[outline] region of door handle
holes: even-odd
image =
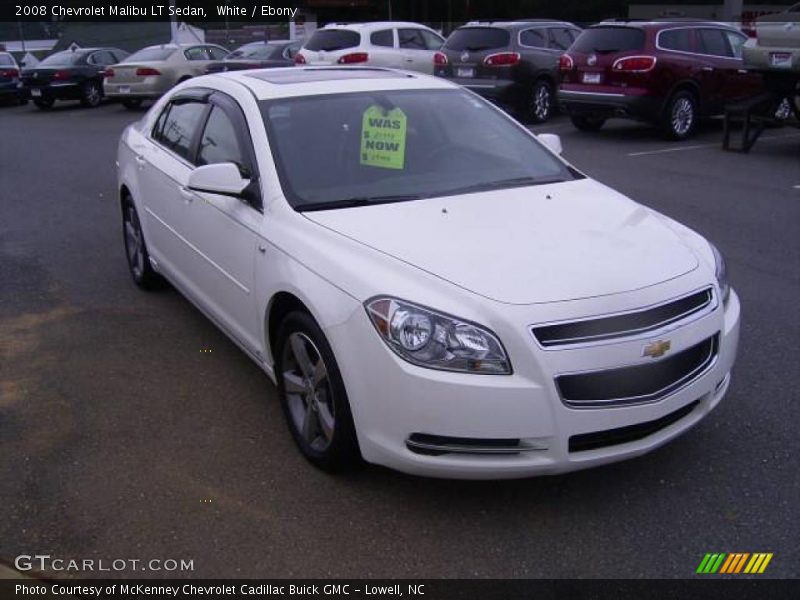
[[[738,69],[737,73],[738,72],[740,74],[746,74],[749,72],[745,69]]]
[[[184,186],[180,187],[180,194],[181,196],[187,204],[193,202],[195,198],[195,193],[190,189]]]
[[[145,167],[147,163],[143,156],[141,155],[135,155],[135,160],[140,169]]]
[[[714,67],[708,66],[704,66],[700,69],[704,72],[712,72],[714,71]]]

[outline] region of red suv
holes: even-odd
[[[742,63],[742,46],[748,38],[735,27],[713,22],[604,22],[586,29],[560,59],[561,81],[559,97],[575,126],[582,130],[597,130],[611,117],[631,118],[656,123],[670,139],[685,139],[691,135],[699,117],[720,114],[726,103],[754,95],[762,89],[761,76],[744,70]]]

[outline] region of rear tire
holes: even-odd
[[[695,95],[688,91],[684,90],[676,93],[671,97],[665,109],[662,119],[662,131],[667,139],[679,141],[687,139],[693,134],[696,127],[698,118],[697,101]]]
[[[131,198],[127,196],[123,203],[123,238],[129,271],[136,285],[142,289],[150,291],[163,288],[165,283],[162,277],[154,271],[150,263],[147,247],[138,214]]]
[[[590,132],[591,131],[597,131],[601,129],[607,120],[601,117],[596,117],[584,115],[570,115],[570,119],[572,123],[578,130]]]
[[[547,81],[543,79],[539,79],[534,84],[530,94],[527,99],[526,105],[524,109],[524,117],[527,122],[536,124],[546,122],[552,115],[554,108],[554,104],[555,96],[553,86]]]
[[[51,98],[37,98],[33,101],[36,107],[42,110],[47,110],[52,108],[54,104],[55,100]]]
[[[122,100],[122,104],[126,109],[133,110],[139,109],[143,105],[143,100],[139,98],[133,98],[127,99]]]
[[[297,311],[289,314],[283,321],[278,330],[275,347],[275,370],[280,400],[292,436],[304,457],[320,469],[331,472],[348,471],[359,465],[361,461],[354,425],[344,384],[332,350],[318,324],[308,313]]]
[[[93,108],[99,106],[103,98],[103,91],[101,85],[94,81],[89,81],[84,83],[81,90],[81,97],[80,101],[83,106]]]

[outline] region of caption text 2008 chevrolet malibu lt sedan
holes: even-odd
[[[198,306],[276,381],[292,435],[305,456],[322,468],[339,469],[363,459],[411,473],[462,478],[501,478],[570,471],[639,455],[683,433],[713,409],[727,390],[738,343],[740,304],[727,282],[725,262],[713,246],[696,233],[590,179],[559,157],[557,139],[535,136],[482,99],[443,80],[384,69],[332,67],[246,71],[196,78],[177,87],[124,133],[119,146],[118,173],[126,249],[132,275],[139,287],[153,288],[163,276]]]

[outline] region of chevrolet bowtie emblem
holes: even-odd
[[[642,357],[658,358],[669,352],[672,343],[668,340],[660,340],[647,345],[643,348]]]

